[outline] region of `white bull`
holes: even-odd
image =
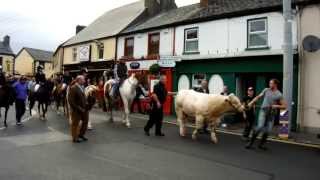
[[[227,112],[237,111],[243,113],[244,113],[244,107],[241,103],[238,97],[236,97],[233,93],[228,96],[199,93],[193,90],[183,90],[178,92],[176,99],[175,105],[178,122],[180,126],[180,135],[185,137],[186,129],[187,117],[191,117],[195,118],[196,122],[196,129],[193,131],[192,138],[195,139],[197,138],[197,134],[199,129],[203,128],[205,121],[211,128],[211,138],[214,143],[218,142],[215,131],[217,126],[220,122],[220,118]]]

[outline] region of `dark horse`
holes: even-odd
[[[15,99],[15,95],[14,90],[10,85],[6,85],[0,88],[0,118],[1,116],[1,108],[5,108],[4,121],[4,126],[7,127],[7,116],[10,105],[12,105]]]
[[[51,95],[52,89],[49,82],[48,81],[44,81],[46,82],[42,84],[37,91],[36,93],[34,90],[35,88],[33,87],[31,91],[29,93],[29,112],[31,116],[32,114],[32,110],[34,106],[36,101],[38,102],[38,110],[40,118],[41,119],[46,119],[46,115],[51,99]],[[42,113],[41,115],[41,111],[42,109]],[[41,106],[41,110],[40,108]]]

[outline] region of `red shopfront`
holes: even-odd
[[[129,74],[134,73],[140,73],[146,76],[148,88],[148,92],[152,92],[153,88],[154,85],[158,82],[157,78],[153,75],[150,74],[149,71],[150,66],[154,64],[158,64],[159,60],[135,60],[131,61],[127,61],[127,64],[126,62],[128,68]],[[173,91],[173,68],[165,67],[161,67],[161,75],[167,76],[166,77],[167,81],[166,85],[165,85],[169,93]],[[172,96],[168,96],[166,101],[164,105],[164,115],[168,115],[172,114],[172,108],[173,98]],[[145,108],[150,102],[150,98],[144,98],[146,99],[141,99],[142,107]]]

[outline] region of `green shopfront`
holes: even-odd
[[[177,63],[174,73],[174,90],[177,91],[183,89],[187,89],[199,87],[201,80],[206,79],[209,83],[209,89],[210,93],[219,94],[222,92],[223,86],[227,86],[230,93],[235,93],[238,97],[242,97],[246,94],[246,89],[251,86],[255,88],[255,92],[259,93],[268,85],[269,79],[276,78],[282,81],[283,63],[282,64],[283,59],[282,55],[273,55],[271,56],[243,57],[214,59],[196,60],[183,60]],[[298,88],[298,59],[296,56],[294,66],[294,102],[297,102]],[[293,111],[293,124],[292,128],[296,130],[297,114],[297,108],[294,104]],[[281,85],[280,89],[282,89]]]

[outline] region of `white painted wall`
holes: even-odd
[[[320,87],[320,70],[319,72],[320,64],[320,50],[312,53],[305,51],[301,48],[299,52],[301,56],[300,63],[301,63],[300,70],[300,89],[301,94],[299,108],[300,115],[299,118],[301,126],[312,132],[319,133],[320,127],[320,95],[319,91]],[[299,43],[301,45],[305,37],[309,35],[313,35],[320,38],[320,4],[316,5],[312,5],[304,7],[300,12],[301,14],[300,27],[301,31]]]
[[[138,59],[142,57],[146,57],[148,54],[148,35],[152,33],[160,32],[160,50],[159,48],[160,55],[172,55],[173,49],[173,36],[174,28],[165,28],[167,29],[163,29],[156,31],[150,31],[152,32],[134,34],[127,36],[122,36],[118,38],[118,48],[117,55],[118,59],[124,56],[124,52],[125,38],[130,37],[134,37],[134,58]]]
[[[233,56],[237,55],[242,54],[246,52],[247,44],[247,20],[257,18],[267,17],[268,25],[268,43],[271,51],[281,52],[283,39],[283,20],[281,12],[274,12],[272,13],[268,13],[234,18],[217,20],[189,25],[179,26],[176,30],[176,49],[177,55],[182,55],[184,50],[184,30],[188,28],[197,27],[199,28],[199,49],[200,55],[211,55],[215,56],[224,55]],[[296,47],[297,43],[297,36],[296,19],[293,22],[293,30],[294,28],[293,37],[294,37],[293,42]]]

